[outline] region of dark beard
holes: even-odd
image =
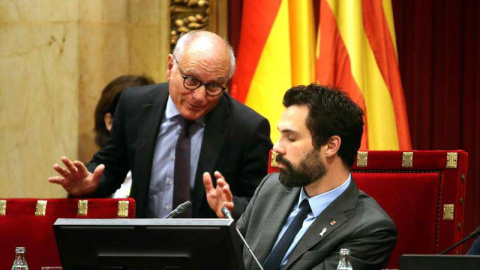
[[[286,187],[303,187],[308,185],[314,182],[324,176],[326,172],[325,164],[321,161],[317,150],[314,149],[306,155],[301,161],[297,168],[294,167],[290,161],[286,159],[281,155],[277,155],[276,161],[284,164],[287,168],[279,168],[279,179],[282,184]]]

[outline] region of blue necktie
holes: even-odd
[[[296,215],[294,219],[280,240],[263,263],[263,269],[268,270],[278,269],[286,253],[294,239],[297,234],[301,228],[305,219],[308,215],[311,210],[308,200],[305,199],[301,202],[300,207],[300,212]]]

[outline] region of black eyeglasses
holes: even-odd
[[[183,71],[180,67],[178,61],[174,55],[172,55],[177,65],[179,71],[181,75],[184,80],[183,84],[185,88],[192,91],[197,89],[203,85],[205,86],[206,94],[209,96],[217,96],[223,93],[226,89],[226,87],[224,87],[216,83],[204,83],[196,78],[191,76],[185,75]]]

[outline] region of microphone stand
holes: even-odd
[[[468,236],[461,240],[461,241],[456,243],[439,254],[442,255],[448,253],[455,248],[460,245],[472,238],[477,236],[480,235],[480,226]]]
[[[258,261],[257,257],[256,257],[246,241],[241,233],[235,225],[235,228],[242,241],[254,259],[261,270],[264,270],[261,263]],[[222,212],[227,218],[232,219],[234,219],[233,218],[229,210],[224,206],[221,209]]]

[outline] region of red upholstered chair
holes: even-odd
[[[26,257],[30,269],[39,269],[43,266],[61,266],[60,259],[53,230],[53,225],[57,218],[134,218],[135,212],[135,201],[131,199],[14,199],[0,199],[0,269],[10,269],[14,260],[15,250],[15,246],[22,246],[26,247]]]
[[[398,268],[399,256],[403,254],[434,254],[439,253],[463,238],[463,233],[461,229],[464,223],[464,201],[466,190],[466,179],[468,163],[468,154],[460,149],[452,151],[414,151],[410,152],[394,151],[358,151],[357,160],[352,168],[353,176],[359,188],[374,198],[391,217],[396,224],[398,232],[398,241],[395,249],[388,264],[388,268]],[[277,164],[270,155],[269,172],[278,172]],[[453,251],[462,254],[467,251],[460,246]]]

